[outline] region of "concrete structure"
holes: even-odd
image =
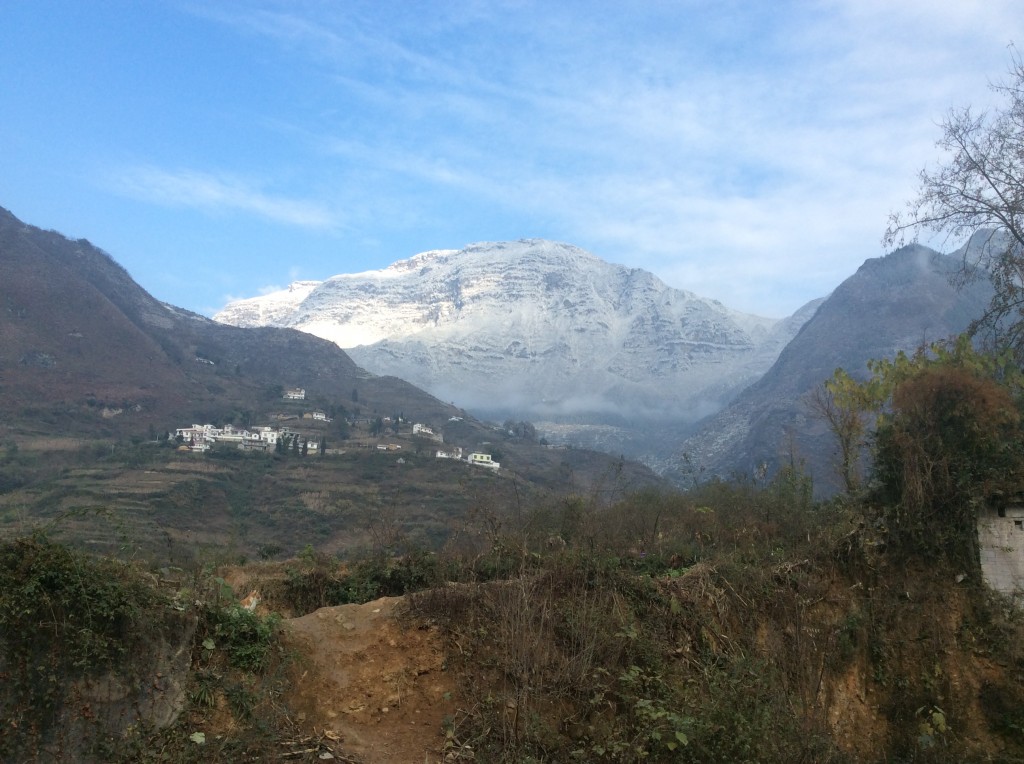
[[[1013,596],[1024,594],[1024,506],[1009,506],[1004,509],[983,511],[978,517],[978,537],[983,578],[992,589],[1001,593]]]
[[[433,429],[428,426],[418,423],[414,423],[412,429],[412,434],[415,436],[419,436],[424,437],[439,443],[443,442],[443,437],[440,433],[435,433]]]
[[[487,467],[496,471],[500,468],[500,463],[492,461],[492,455],[476,452],[469,454],[467,458],[470,463],[479,466]]]
[[[278,431],[268,426],[261,427],[253,434],[255,439],[262,441],[271,446],[276,446],[278,438]]]

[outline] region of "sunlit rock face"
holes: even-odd
[[[398,376],[477,413],[520,416],[528,419],[577,422],[692,421],[721,407],[739,390],[761,376],[807,316],[781,321],[741,313],[689,292],[668,287],[648,271],[611,264],[574,246],[542,240],[473,244],[463,249],[425,252],[378,271],[338,275],[321,282],[299,281],[276,293],[232,302],[214,319],[239,326],[276,325],[296,328],[336,342],[358,363],[374,373]]]

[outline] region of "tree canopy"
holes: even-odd
[[[848,492],[853,493],[859,486],[858,457],[870,438],[874,460],[869,504],[894,545],[933,557],[941,556],[972,571],[978,564],[976,524],[978,507],[1017,493],[1024,482],[1024,430],[1017,402],[1024,392],[1024,375],[1008,351],[998,355],[976,351],[966,335],[953,341],[938,342],[911,355],[900,352],[895,358],[869,362],[870,377],[858,382],[840,368],[822,387],[817,401],[829,404],[820,410],[838,439],[842,450],[841,470]]]

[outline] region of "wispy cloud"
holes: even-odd
[[[322,173],[345,179],[325,199],[357,220],[363,235],[466,214],[466,208],[496,210],[521,227],[520,235],[557,235],[619,262],[650,268],[673,284],[723,299],[740,296],[746,309],[780,315],[833,286],[867,257],[881,254],[879,240],[888,212],[912,194],[917,170],[935,156],[936,123],[949,106],[987,101],[986,80],[997,78],[1006,61],[1005,46],[1024,26],[1015,0],[967,0],[937,4],[929,0],[812,0],[764,5],[713,0],[637,5],[454,1],[420,13],[394,4],[355,1],[343,4],[227,4],[199,12],[244,34],[272,41],[284,56],[314,62],[322,99],[334,109],[302,125],[323,161]],[[236,208],[274,207],[297,217],[310,205],[312,221],[328,217],[327,206],[276,199],[230,182],[213,184],[243,200]],[[791,283],[804,279],[806,294],[794,296]],[[430,241],[427,246],[457,246],[464,241]]]
[[[131,197],[163,205],[193,208],[207,212],[223,213],[232,211],[253,214],[281,223],[305,228],[324,229],[337,226],[340,222],[339,217],[320,202],[295,199],[268,193],[253,184],[235,176],[190,170],[171,171],[149,166],[126,168],[111,175],[111,185],[118,192]]]

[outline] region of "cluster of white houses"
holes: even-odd
[[[304,445],[307,454],[318,454],[321,442],[314,438],[307,438],[288,429],[263,426],[249,429],[236,427],[230,423],[220,427],[210,424],[194,424],[189,427],[175,429],[175,438],[192,451],[201,452],[208,451],[214,443],[235,443],[242,450],[273,450],[282,438],[299,438]],[[500,463],[493,460],[490,454],[478,452],[465,453],[461,447],[453,446],[436,451],[436,458],[463,460],[471,464],[495,470],[500,469]],[[443,443],[443,437],[425,425],[413,424],[413,434]],[[395,444],[377,444],[376,449],[386,451],[400,450],[402,446]],[[331,421],[324,416],[314,413],[311,418],[323,421]]]
[[[296,434],[284,428],[280,429],[264,426],[251,429],[237,428],[231,424],[225,424],[222,428],[210,424],[194,424],[190,427],[180,428],[175,431],[175,438],[195,451],[206,451],[215,443],[235,443],[242,449],[265,450],[276,447],[279,440],[285,437],[295,437]],[[319,440],[304,438],[308,452],[316,452],[319,448]]]

